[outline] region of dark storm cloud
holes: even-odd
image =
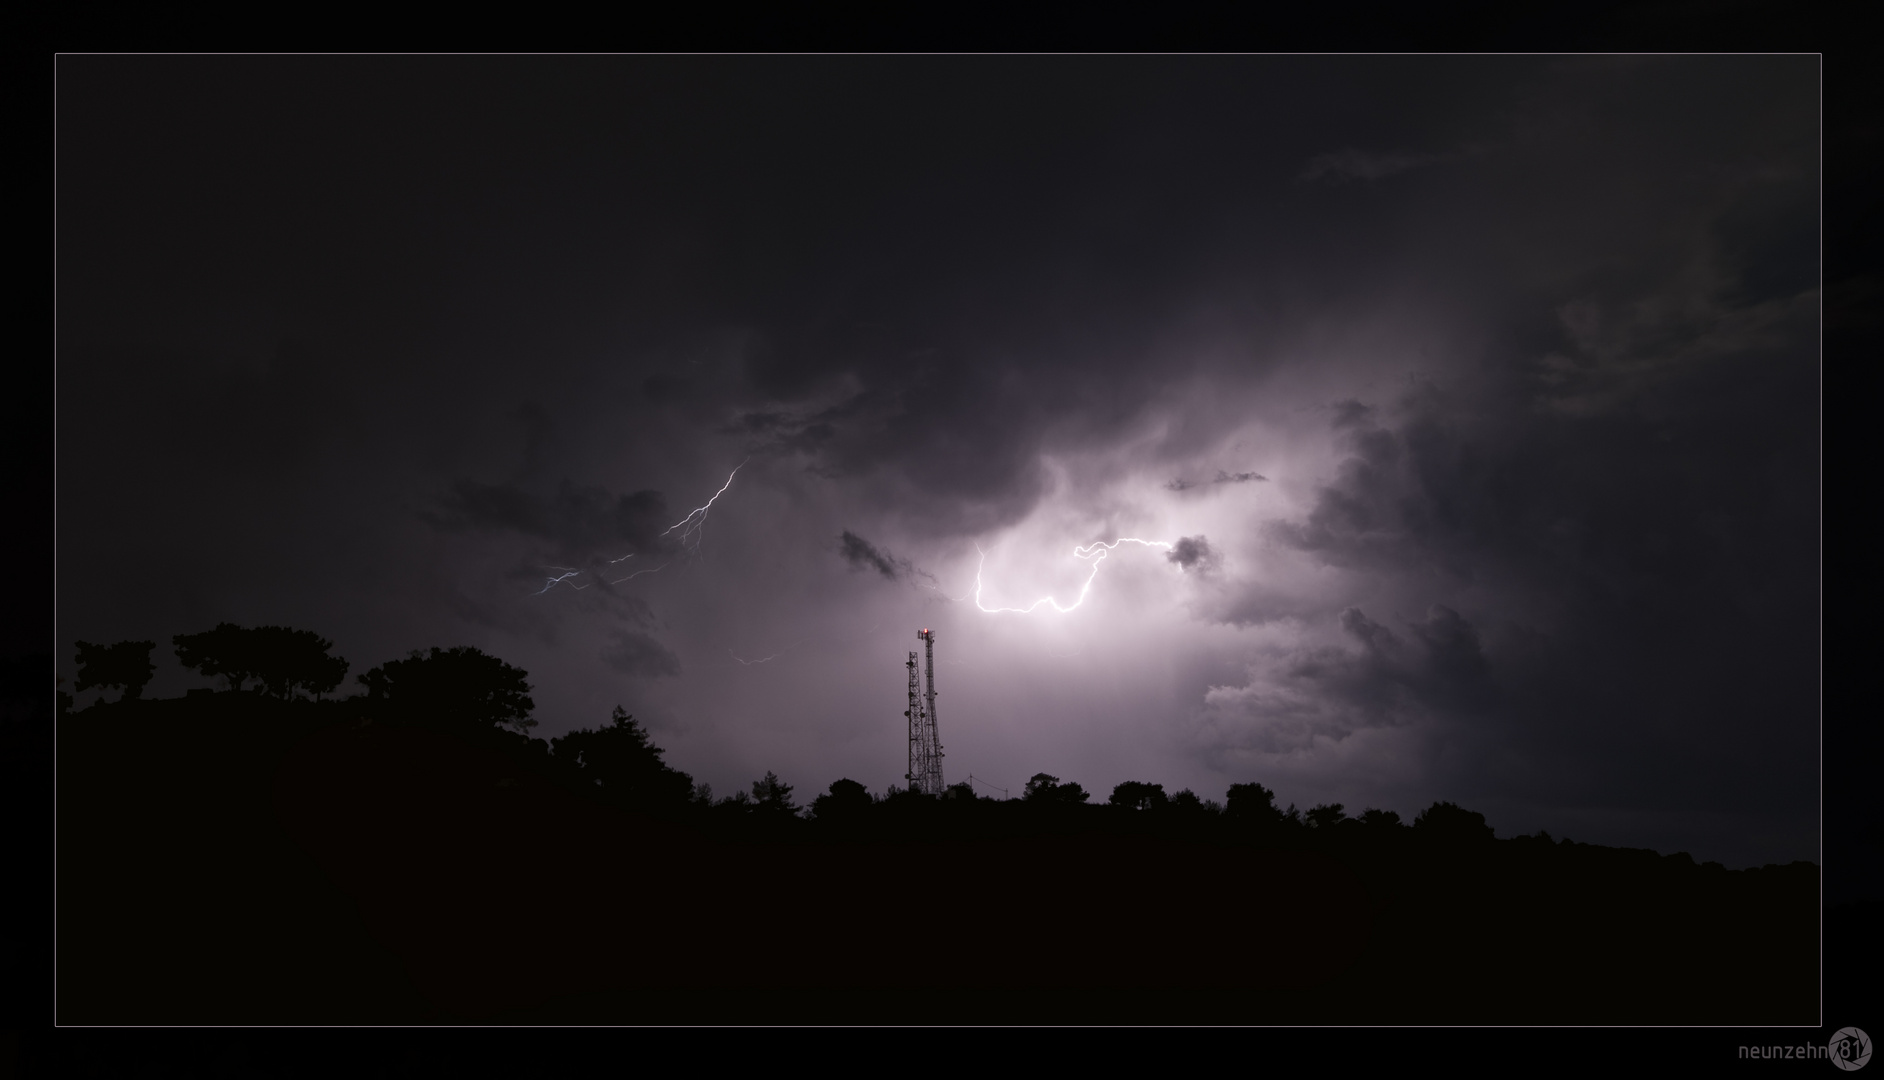
[[[855,569],[873,569],[887,579],[896,580],[903,571],[903,567],[868,541],[845,529],[839,539],[839,554]]]
[[[868,384],[831,405],[801,410],[770,408],[740,414],[730,429],[746,436],[755,452],[801,457],[815,474],[843,483],[887,476],[911,490],[907,510],[935,530],[969,533],[1019,520],[1046,487],[1039,459],[1047,433],[1060,423],[1055,393],[1044,385],[1036,393],[1027,384],[1052,382],[1050,375],[964,365],[946,367],[931,361],[858,373]]]
[[[1476,629],[1454,610],[1435,604],[1423,619],[1406,623],[1411,642],[1354,606],[1341,610],[1335,622],[1358,648],[1331,645],[1297,648],[1275,658],[1249,688],[1212,691],[1209,708],[1240,731],[1230,737],[1241,746],[1272,753],[1306,749],[1319,739],[1339,742],[1364,729],[1412,725],[1442,715],[1454,720],[1480,712],[1492,702],[1493,688],[1486,663],[1478,647]]]
[[[1550,348],[1549,335],[1508,341],[1511,371],[1472,382],[1418,386],[1388,409],[1338,408],[1334,423],[1347,453],[1304,516],[1268,523],[1267,542],[1377,583],[1394,595],[1440,599],[1468,593],[1496,598],[1490,633],[1438,605],[1404,642],[1356,614],[1341,625],[1367,648],[1355,656],[1319,655],[1287,672],[1292,685],[1312,684],[1334,711],[1317,723],[1332,732],[1355,716],[1428,716],[1448,723],[1461,783],[1509,798],[1500,770],[1527,761],[1524,798],[1570,797],[1574,776],[1614,797],[1766,815],[1804,813],[1812,792],[1809,740],[1773,741],[1775,717],[1811,717],[1818,644],[1814,634],[1818,557],[1810,521],[1816,438],[1811,416],[1817,378],[1806,325],[1768,314],[1759,333],[1742,333],[1725,301],[1714,314],[1652,346],[1632,339],[1626,348],[1664,361],[1653,377],[1623,360],[1599,403],[1572,391],[1579,409],[1558,409],[1554,383],[1541,398],[1526,359]],[[1232,621],[1254,623],[1275,617],[1276,596],[1253,586],[1228,611]],[[1677,736],[1678,717],[1706,717],[1706,735]],[[1618,738],[1634,747],[1627,766],[1606,759]],[[1417,643],[1419,664],[1393,660]],[[1745,778],[1764,770],[1769,778],[1748,790]],[[1716,288],[1730,296],[1740,286],[1726,278]]]
[[[1214,694],[1218,715],[1245,709],[1271,717],[1242,744],[1279,750],[1378,717],[1406,718],[1444,750],[1452,789],[1516,803],[1674,809],[1809,835],[1814,804],[1817,637],[1817,300],[1806,264],[1816,249],[1818,206],[1803,83],[1775,82],[1775,109],[1750,112],[1738,128],[1684,115],[1656,82],[1675,68],[1629,67],[1630,104],[1558,99],[1527,145],[1542,149],[1527,190],[1576,208],[1576,226],[1530,232],[1526,286],[1510,290],[1470,362],[1409,379],[1399,391],[1328,406],[1340,457],[1303,511],[1267,523],[1260,535],[1271,551],[1339,571],[1369,611],[1432,607],[1423,623],[1341,621],[1361,651],[1296,657],[1272,676],[1286,692],[1265,693],[1260,682]],[[1265,582],[1246,585],[1221,610],[1237,626],[1316,618],[1302,599]],[[1626,166],[1635,189],[1596,167],[1609,153],[1599,141],[1576,163],[1578,136],[1551,143],[1580,122],[1658,154]],[[1716,161],[1714,180],[1702,186],[1674,182],[1680,160]],[[1464,171],[1525,156],[1513,148],[1455,163]],[[1559,180],[1544,179],[1545,159],[1565,169]]]
[[[876,572],[886,579],[894,581],[911,581],[918,577],[934,581],[933,575],[917,567],[908,559],[895,556],[849,530],[845,530],[838,539],[838,553],[850,566],[852,570],[867,570]]]
[[[1339,613],[1340,628],[1360,644],[1360,652],[1330,646],[1307,650],[1293,658],[1282,673],[1289,682],[1312,687],[1311,697],[1326,709],[1324,733],[1340,739],[1357,727],[1409,721],[1416,673],[1400,639],[1386,627],[1370,619],[1359,608],[1349,608]]]
[[[1370,427],[1348,438],[1349,457],[1341,462],[1336,480],[1320,489],[1312,510],[1304,521],[1272,521],[1267,527],[1269,538],[1287,547],[1307,551],[1331,565],[1348,566],[1378,561],[1408,561],[1423,537],[1422,529],[1432,522],[1434,506],[1418,497],[1427,493],[1421,484],[1434,470],[1404,470],[1405,441],[1393,432]],[[1443,559],[1449,552],[1441,546],[1432,552]]]
[[[549,453],[554,441],[554,425],[548,411],[538,403],[526,402],[515,411],[514,418],[520,422],[525,432],[525,443],[522,472],[527,475],[541,469],[548,463]]]
[[[1332,424],[1337,429],[1370,423],[1374,412],[1372,408],[1356,400],[1351,399],[1337,403],[1332,407],[1333,415]]]
[[[1340,612],[1339,621],[1342,630],[1357,639],[1365,648],[1368,655],[1377,658],[1399,647],[1399,640],[1390,630],[1368,618],[1359,608],[1351,607]]]
[[[441,594],[431,598],[464,623],[560,648],[587,633],[625,631],[651,639],[659,637],[660,619],[651,604],[619,580],[636,561],[590,571],[528,558],[515,558],[506,563],[478,562],[476,572],[451,575],[434,586]]]
[[[609,634],[610,645],[600,654],[601,660],[613,671],[634,677],[643,678],[680,675],[681,670],[679,658],[669,649],[649,633],[636,630],[616,630]]]
[[[1215,478],[1207,482],[1211,484],[1241,484],[1256,481],[1265,481],[1269,478],[1261,474],[1251,471],[1231,473],[1220,469]],[[1202,483],[1179,478],[1174,478],[1163,485],[1165,489],[1179,493],[1199,487]]]
[[[1165,557],[1168,561],[1187,571],[1194,570],[1201,573],[1207,573],[1216,569],[1221,563],[1221,554],[1213,550],[1203,535],[1179,538]]]
[[[1346,704],[1373,723],[1405,722],[1414,710],[1457,706],[1469,691],[1485,688],[1488,672],[1476,629],[1458,613],[1442,605],[1432,605],[1424,619],[1405,624],[1416,645],[1411,645],[1356,607],[1340,612],[1340,628],[1362,646],[1358,653],[1339,649],[1315,649],[1298,658],[1288,669],[1289,677],[1316,683],[1328,701]]]
[[[482,581],[471,575],[453,590],[451,604],[459,619],[552,644],[563,640],[563,622],[572,616],[600,620],[615,643],[602,658],[611,669],[634,675],[677,674],[679,660],[656,637],[657,616],[647,601],[630,591],[633,578],[643,572],[661,573],[680,554],[678,542],[665,531],[665,501],[659,492],[645,490],[624,495],[563,481],[549,497],[509,484],[485,484],[462,480],[455,482],[437,507],[419,515],[435,528],[445,532],[510,534],[544,545],[539,555],[514,560],[501,576]],[[529,454],[540,455],[542,424],[531,424]]]
[[[661,549],[667,504],[659,491],[644,490],[625,495],[564,482],[547,498],[511,485],[459,480],[453,484],[436,511],[425,511],[422,516],[437,528],[453,531],[479,530],[508,531],[550,542],[558,554],[573,561],[586,562]]]
[[[1413,633],[1426,649],[1427,675],[1434,682],[1451,688],[1478,682],[1486,673],[1486,661],[1477,629],[1456,612],[1441,605],[1434,605],[1429,611],[1427,619],[1412,626]]]
[[[1317,155],[1306,162],[1298,176],[1301,182],[1337,182],[1372,181],[1428,165],[1445,159],[1445,155],[1404,153],[1375,153],[1358,150],[1350,147],[1337,152]]]
[[[1359,654],[1328,649],[1312,650],[1287,670],[1288,677],[1316,684],[1316,696],[1332,704],[1338,714],[1363,717],[1368,724],[1406,723],[1422,716],[1442,714],[1455,721],[1477,718],[1492,704],[1495,688],[1477,629],[1459,613],[1443,605],[1431,605],[1424,618],[1404,624],[1414,643],[1409,645],[1387,627],[1367,617],[1359,608],[1347,608],[1338,616],[1341,629],[1363,646]]]

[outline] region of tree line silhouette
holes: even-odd
[[[645,726],[617,705],[607,724],[543,740],[529,735],[537,724],[528,673],[473,647],[417,649],[355,677],[363,692],[342,701],[365,720],[425,728],[493,745],[593,799],[628,810],[673,819],[705,818],[719,824],[748,819],[776,828],[790,821],[858,829],[878,814],[900,826],[926,801],[957,812],[993,801],[960,782],[935,799],[892,785],[882,796],[845,777],[801,808],[794,798],[794,788],[769,771],[746,790],[716,800],[711,787],[667,763]],[[1405,829],[1397,812],[1370,808],[1351,818],[1341,803],[1279,808],[1273,791],[1257,782],[1232,784],[1221,803],[1185,789],[1168,796],[1162,784],[1130,780],[1117,785],[1103,804],[1093,804],[1082,785],[1040,772],[1029,778],[1017,803],[1032,812],[1076,808],[1150,815],[1144,821],[1199,830],[1213,823],[1279,838],[1287,834],[1385,838]],[[177,660],[187,669],[222,680],[226,691],[241,693],[253,682],[256,693],[284,700],[319,700],[338,689],[351,665],[331,653],[333,642],[307,630],[222,623],[210,631],[173,637]],[[125,641],[106,646],[77,641],[75,690],[117,689],[121,700],[139,700],[155,672],[150,641]],[[1415,816],[1410,832],[1425,839],[1467,843],[1495,836],[1482,814],[1440,801]]]
[[[265,693],[284,698],[306,695],[318,698],[339,688],[349,666],[345,659],[328,655],[334,643],[312,632],[273,626],[246,628],[225,622],[210,631],[173,637],[177,659],[187,669],[223,679],[229,690],[241,691],[252,678]],[[154,641],[123,641],[107,646],[77,641],[75,691],[117,689],[125,699],[139,699],[157,670],[150,658]]]
[[[1016,809],[1063,825],[1073,820],[1164,832],[1217,830],[1258,836],[1268,841],[1379,842],[1400,838],[1456,846],[1493,841],[1496,834],[1483,815],[1446,801],[1435,802],[1405,824],[1396,811],[1368,807],[1352,817],[1342,803],[1278,807],[1275,792],[1257,781],[1231,784],[1220,803],[1186,789],[1168,795],[1161,783],[1125,781],[1098,804],[1081,785],[1043,772],[1032,776],[1016,800],[995,800],[960,781],[936,798],[894,786],[878,796],[853,779],[840,778],[802,807],[794,797],[795,788],[770,771],[743,790],[717,799],[710,785],[671,765],[644,725],[617,705],[607,723],[544,740],[529,734],[537,725],[527,672],[470,646],[416,650],[355,677],[361,693],[326,703],[360,721],[430,730],[487,745],[590,799],[623,809],[676,821],[763,824],[776,839],[781,825],[821,825],[854,833],[876,821],[895,833],[920,821],[929,836],[950,819],[960,823],[987,805],[1012,801]],[[285,701],[321,701],[338,689],[351,665],[331,652],[334,643],[312,632],[277,626],[243,627],[225,622],[206,632],[174,636],[175,655],[183,667],[223,681],[226,692],[250,692]],[[136,701],[154,676],[153,641],[125,641],[106,646],[77,641],[75,690],[116,689],[122,701]],[[74,699],[60,691],[60,712],[70,711]],[[1543,832],[1522,841],[1560,843]]]
[[[1690,858],[1530,835],[1499,839],[1483,814],[1440,800],[1406,821],[1390,809],[1279,805],[1273,789],[1253,780],[1230,785],[1221,801],[1143,780],[1121,782],[1101,801],[1076,782],[1037,772],[1014,799],[981,797],[963,782],[936,796],[841,778],[807,801],[773,771],[725,797],[669,762],[647,727],[618,705],[602,725],[538,738],[528,673],[473,647],[419,649],[354,676],[355,693],[336,696],[350,665],[313,632],[227,624],[172,639],[178,662],[222,685],[151,700],[154,642],[76,643],[74,691],[118,691],[82,710],[59,690],[62,950],[75,967],[62,989],[80,1022],[142,1022],[138,1001],[190,999],[171,988],[138,993],[122,976],[123,959],[155,938],[202,941],[248,919],[245,941],[274,941],[270,971],[309,966],[382,971],[367,996],[295,998],[307,1012],[262,1021],[351,1020],[335,1001],[378,1000],[376,1017],[446,1019],[496,1015],[464,996],[486,979],[506,1004],[517,980],[594,989],[595,967],[562,950],[556,976],[455,967],[449,947],[420,963],[412,941],[445,932],[489,938],[491,914],[583,895],[610,904],[625,896],[672,932],[658,949],[628,921],[577,935],[644,981],[686,982],[705,955],[777,951],[830,986],[851,986],[871,957],[862,942],[895,940],[910,929],[862,883],[916,881],[940,950],[999,947],[1042,956],[1022,981],[1216,987],[1171,1019],[1294,1018],[1303,1022],[1611,1021],[1752,1022],[1804,1014],[1814,971],[1817,868],[1806,862],[1737,872]],[[153,887],[171,900],[163,931],[137,936],[114,894]],[[265,878],[293,916],[206,912]],[[1295,980],[1347,979],[1347,1000],[1250,991],[1288,973]],[[422,920],[395,931],[370,926],[389,895],[424,895]],[[1770,955],[1751,966],[1724,943],[1759,925]],[[1316,927],[1286,941],[1237,935],[1253,924]],[[436,973],[411,999],[386,999],[412,969]],[[594,896],[598,858],[624,891]],[[633,1011],[679,1007],[659,994],[616,1007]],[[968,987],[959,973],[929,972],[925,985]],[[989,905],[976,876],[1003,882],[1002,903]],[[236,1017],[254,995],[218,999]],[[222,984],[204,975],[198,990],[208,1001]],[[219,1021],[219,1015],[177,1014],[171,1021]],[[247,969],[235,982],[276,979]],[[306,979],[280,995],[312,994]]]

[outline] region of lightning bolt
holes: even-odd
[[[1121,538],[1108,544],[1100,543],[1078,546],[1073,551],[1073,557],[1089,563],[1091,568],[1087,579],[1082,585],[1078,597],[1071,605],[1063,606],[1050,595],[1041,598],[1025,608],[1003,607],[990,608],[982,603],[982,567],[985,563],[985,552],[976,545],[981,557],[978,564],[975,589],[972,595],[978,609],[986,613],[1029,613],[1047,603],[1060,613],[1067,613],[1079,607],[1087,597],[1099,567],[1109,553],[1121,544],[1130,543],[1169,550],[1175,546],[1169,542],[1131,538]]]
[[[658,573],[672,563],[666,563],[661,566],[648,570],[640,570],[610,582],[611,585],[616,585],[633,579],[633,578],[647,574]]]
[[[681,530],[679,540],[681,544],[690,554],[697,552],[706,520],[712,505],[731,485],[736,474],[750,459],[749,457],[733,470],[725,484],[703,505],[693,510],[687,516],[660,534],[664,537],[677,530]]]
[[[754,660],[747,660],[739,657],[729,649],[728,652],[730,657],[739,663],[744,666],[748,666],[765,663],[783,654],[781,653],[775,653],[765,657]]]
[[[663,538],[680,529],[679,543],[689,556],[697,553],[701,540],[701,534],[709,511],[715,501],[729,489],[739,469],[749,462],[749,457],[730,473],[726,482],[705,504],[693,510],[682,520],[660,534]],[[549,569],[563,571],[558,576],[548,579],[545,586],[532,595],[542,595],[555,586],[584,572],[578,569],[552,565]],[[657,573],[672,565],[671,561],[653,569],[640,570],[610,581],[609,585],[618,585],[645,574]],[[638,553],[630,553],[608,561],[607,565],[612,566],[633,558]],[[587,584],[571,584],[572,589],[585,589]]]
[[[565,571],[558,576],[548,579],[546,585],[534,595],[541,595],[558,584],[580,574],[581,570],[553,565],[550,569]],[[572,588],[579,589],[587,587],[583,585],[572,585]]]

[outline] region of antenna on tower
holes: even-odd
[[[918,654],[912,651],[907,654],[908,677],[909,763],[905,778],[910,784],[910,790],[940,797],[945,791],[941,758],[943,754],[937,731],[934,678],[934,633],[925,628],[917,636],[925,643],[926,659],[926,694],[918,678]]]

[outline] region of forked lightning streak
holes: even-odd
[[[687,516],[659,535],[665,537],[679,530],[679,544],[688,557],[697,554],[702,538],[702,532],[710,510],[715,501],[730,488],[737,473],[751,458],[747,458],[730,473],[726,482],[705,504],[692,510]],[[541,595],[558,585],[585,573],[579,569],[552,565],[549,569],[560,571],[558,576],[547,579],[545,586],[532,595]],[[655,568],[637,571],[609,581],[609,585],[618,585],[643,575],[658,573],[670,566],[671,561]],[[635,557],[635,553],[630,553],[608,561],[607,565],[612,566]],[[586,583],[570,583],[570,587],[578,590],[588,587]]]
[[[1101,563],[1109,552],[1126,543],[1170,550],[1175,546],[1169,542],[1131,538],[1121,538],[1110,543],[1096,543],[1077,547],[1072,551],[1075,558],[1089,562],[1091,568],[1088,577],[1082,585],[1078,597],[1072,604],[1063,606],[1050,595],[1040,598],[1025,608],[1005,607],[989,607],[982,603],[982,567],[985,563],[985,552],[976,545],[980,555],[973,598],[978,609],[986,613],[1031,613],[1045,603],[1062,614],[1079,608],[1088,595]]]

